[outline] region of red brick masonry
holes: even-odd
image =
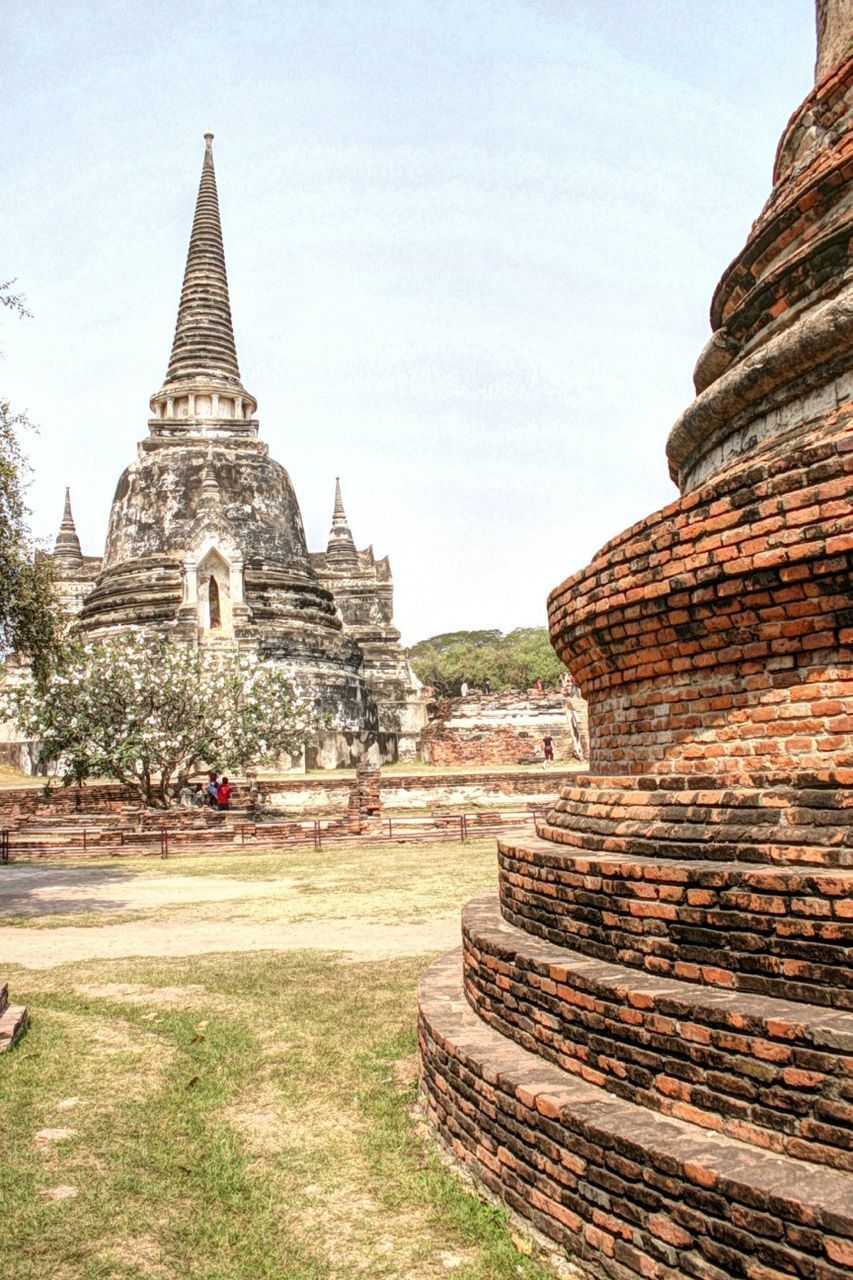
[[[567,779],[557,802],[526,836],[499,840],[499,894],[470,903],[463,914],[463,949],[428,969],[419,993],[422,1086],[429,1123],[453,1154],[508,1204],[595,1273],[617,1280],[838,1280],[853,1275],[853,434],[853,65],[853,59],[829,70],[790,122],[777,156],[775,189],[743,252],[725,274],[711,309],[715,333],[696,365],[697,397],[671,432],[667,454],[682,497],[610,542],[586,569],[555,589],[550,599],[550,636],[589,700],[591,774]],[[853,47],[850,0],[823,0],[820,29],[839,51]]]

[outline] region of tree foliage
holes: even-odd
[[[29,466],[21,451],[20,438],[22,431],[33,429],[26,414],[15,412],[9,402],[0,394],[0,651],[19,654],[31,663],[38,679],[44,678],[60,642],[61,622],[54,596],[52,561],[36,552],[28,524],[24,493]],[[0,305],[23,317],[29,314],[20,295],[11,292],[12,280],[0,284]]]
[[[529,690],[539,678],[545,688],[557,686],[566,670],[550,646],[547,629],[543,627],[517,628],[505,635],[498,630],[462,631],[446,633],[421,641],[408,650],[409,661],[422,683],[433,686],[440,697],[458,695],[463,680],[473,687],[481,687],[486,678],[495,692],[507,689]]]
[[[283,753],[299,750],[312,726],[307,704],[296,694],[282,667],[231,651],[213,655],[162,639],[132,635],[85,645],[71,645],[60,663],[40,682],[24,673],[7,689],[5,713],[43,744],[43,757],[61,766],[66,781],[80,782],[95,775],[113,778],[136,789],[146,804],[165,808],[189,774],[203,765],[227,771],[276,760]]]

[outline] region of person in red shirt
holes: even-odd
[[[218,810],[228,810],[230,807],[230,796],[232,791],[232,787],[226,775],[222,779],[218,785],[217,792]]]

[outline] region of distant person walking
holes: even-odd
[[[482,683],[482,690],[483,694],[491,694],[492,690],[490,681],[488,677],[485,677]]]
[[[227,777],[224,775],[217,788],[217,806],[220,811],[228,810],[230,807],[230,798],[232,791],[232,787]]]
[[[553,762],[554,756],[553,739],[549,736],[543,737],[544,758],[546,762]]]
[[[218,804],[218,788],[217,775],[215,771],[210,771],[206,790],[207,802],[210,807],[216,807]]]
[[[465,698],[468,695],[469,687],[466,679],[461,682],[460,691],[461,697]]]
[[[535,691],[541,693],[543,690],[543,685],[541,677],[537,677],[534,686]]]

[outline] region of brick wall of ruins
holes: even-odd
[[[555,760],[564,762],[587,758],[588,750],[588,732],[586,702],[579,695],[566,699],[560,691],[510,691],[492,694],[472,693],[467,696],[437,701],[432,708],[430,721],[421,735],[421,756],[427,763],[442,767],[524,763],[544,759],[543,738],[552,737]],[[579,757],[571,721],[573,712],[581,749]]]

